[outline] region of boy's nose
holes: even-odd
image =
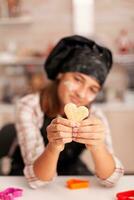
[[[85,97],[87,92],[86,89],[82,88],[84,89],[79,90],[77,94],[80,99],[81,97],[81,99]]]

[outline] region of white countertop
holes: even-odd
[[[94,177],[82,177],[80,178],[89,179],[90,183],[90,187],[89,188],[73,190],[68,189],[65,185],[67,180],[73,177],[57,177],[54,182],[51,183],[41,188],[34,190],[30,189],[28,186],[24,177],[14,177],[16,176],[5,177],[1,176],[0,179],[0,191],[5,189],[8,187],[14,187],[21,188],[24,190],[22,198],[18,198],[15,200],[19,199],[24,200],[44,200],[42,199],[51,200],[77,200],[75,199],[79,200],[83,199],[86,200],[115,200],[116,193],[123,191],[132,190],[134,190],[134,176],[126,176],[122,177],[116,186],[112,188],[106,188],[99,185]],[[79,178],[79,177],[75,177],[75,178]]]

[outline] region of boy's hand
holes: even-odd
[[[89,147],[89,149],[94,146],[98,146],[104,143],[105,133],[105,127],[101,120],[94,116],[91,116],[91,117],[80,122],[80,126],[77,128],[73,128],[73,140],[77,142],[85,144],[88,149]]]
[[[76,124],[76,123],[70,121],[70,120],[60,117],[58,117],[54,119],[47,128],[47,135],[49,142],[53,144],[56,148],[57,149],[60,151],[62,151],[64,149],[64,145],[67,143],[73,142],[72,141],[72,130],[74,126],[75,128]]]

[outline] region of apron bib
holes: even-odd
[[[57,171],[58,175],[92,175],[92,174],[86,166],[80,159],[80,156],[83,151],[86,148],[84,144],[77,143],[73,141],[74,142],[68,143],[66,144],[64,149],[60,154],[57,166]],[[21,147],[17,146],[12,156],[12,168],[10,174],[11,175],[23,175],[23,173],[24,163],[21,155],[20,148]],[[40,131],[44,141],[45,147],[48,143],[46,128],[50,123],[51,123],[52,119],[45,115],[43,125]]]

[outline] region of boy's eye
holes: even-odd
[[[80,82],[82,80],[78,77],[74,77],[75,80]]]
[[[96,89],[92,88],[90,88],[90,91],[94,93],[97,93],[98,91]]]

